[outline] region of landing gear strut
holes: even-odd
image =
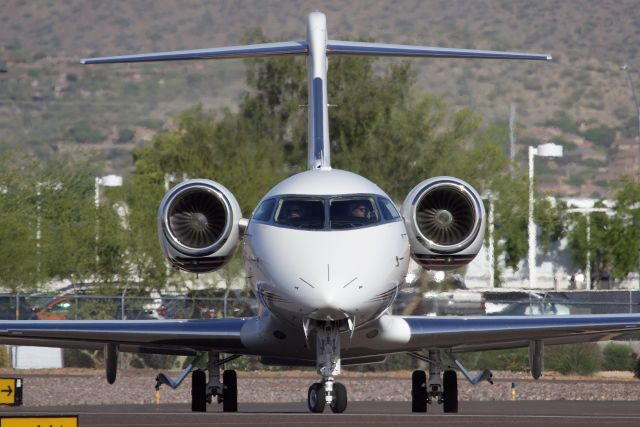
[[[327,402],[334,413],[341,413],[345,411],[348,403],[347,389],[342,383],[334,382],[334,377],[340,374],[340,331],[338,325],[333,322],[326,322],[316,328],[317,333],[316,338],[316,364],[318,372],[321,376],[321,382],[314,383],[309,387],[308,396],[308,407],[311,412],[316,413],[323,412]]]

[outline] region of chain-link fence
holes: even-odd
[[[159,319],[209,319],[231,317],[249,317],[257,314],[258,303],[255,298],[231,293],[224,293],[220,296],[211,296],[207,293],[191,292],[184,296],[140,297],[123,294],[115,296],[84,294],[44,295],[0,294],[0,320],[67,320],[112,319],[144,320]],[[436,316],[459,315],[554,315],[589,314],[640,313],[640,291],[550,292],[546,293],[517,291],[473,292],[469,291],[433,293],[410,292],[410,290],[400,293],[392,308],[393,314]]]
[[[502,290],[481,292],[461,291],[423,294],[419,293],[401,292],[393,307],[394,314],[435,316],[460,315],[554,315],[640,313],[640,291],[585,291],[563,292],[506,291]]]
[[[224,296],[218,297],[194,296],[166,296],[155,298],[123,295],[113,296],[77,294],[55,295],[44,295],[0,294],[0,320],[70,320],[111,319],[145,320],[158,319],[208,319],[228,317],[244,317],[256,315],[258,303],[252,297]]]

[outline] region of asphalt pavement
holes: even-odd
[[[240,403],[238,413],[221,413],[219,405],[211,405],[208,413],[192,413],[187,404],[71,406],[41,407],[0,407],[0,417],[23,415],[36,416],[77,415],[80,426],[104,427],[117,426],[326,426],[464,426],[636,426],[640,425],[640,405],[632,401],[561,401],[460,401],[459,414],[443,414],[440,406],[429,406],[427,414],[410,413],[410,402],[384,402],[372,401],[350,402],[346,412],[342,414],[333,414],[328,407],[323,414],[309,414],[305,403]]]

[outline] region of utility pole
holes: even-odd
[[[621,70],[626,72],[628,80],[629,85],[632,92],[633,99],[635,104],[638,116],[638,137],[636,138],[640,139],[640,104],[639,104],[634,84],[633,83],[630,73],[630,69],[629,65],[625,63],[621,66]]]
[[[509,150],[510,162],[510,172],[513,177],[513,171],[515,156],[515,146],[516,140],[515,133],[516,111],[516,105],[512,102],[510,105],[510,115],[509,120],[510,140]]]
[[[630,74],[630,66],[626,63],[619,68],[623,71],[626,71],[627,76],[629,85],[630,86],[637,113],[638,119],[638,136],[635,138],[638,142],[639,147],[638,148],[639,152],[638,153],[638,179],[640,182],[640,104],[639,104],[634,84]]]

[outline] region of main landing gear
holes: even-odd
[[[324,411],[326,404],[328,404],[334,413],[343,413],[346,409],[348,400],[346,387],[341,383],[334,381],[334,377],[340,374],[340,331],[338,325],[332,322],[328,322],[323,324],[316,329],[316,363],[318,372],[321,376],[321,382],[314,383],[309,387],[308,394],[308,407],[311,413],[320,413]]]
[[[429,358],[419,357],[422,360],[429,362],[429,376],[428,381],[425,371],[419,370],[414,371],[412,375],[412,412],[427,412],[427,404],[431,404],[435,402],[439,404],[443,404],[443,409],[445,413],[454,413],[458,412],[458,402],[457,375],[454,370],[445,370],[444,375],[441,376],[441,356],[439,350],[429,350]],[[412,356],[417,357],[420,355],[412,354]]]
[[[163,383],[175,389],[179,386],[190,372],[192,376],[191,395],[192,399],[191,406],[193,412],[206,412],[207,408],[207,403],[212,403],[215,397],[218,403],[222,403],[223,412],[237,412],[237,376],[235,370],[224,370],[222,374],[222,381],[220,381],[220,366],[241,356],[236,355],[220,360],[219,353],[209,352],[201,355],[186,367],[177,379],[173,380],[163,373],[159,374],[156,378],[156,390],[158,390]],[[208,354],[208,358],[207,369],[209,373],[209,379],[208,383],[205,370],[199,369],[193,370],[193,366]]]
[[[418,353],[409,353],[414,357],[429,363],[429,376],[428,381],[425,371],[419,370],[414,371],[412,375],[412,412],[427,412],[427,404],[431,404],[435,402],[443,405],[443,412],[448,413],[458,413],[458,395],[457,372],[448,366],[441,375],[442,366],[441,355],[441,350],[428,350],[428,358]],[[468,371],[462,365],[452,353],[446,353],[449,357],[468,380],[474,385],[481,381],[486,380],[493,384],[492,379],[492,373],[487,370],[483,371],[473,379]]]

